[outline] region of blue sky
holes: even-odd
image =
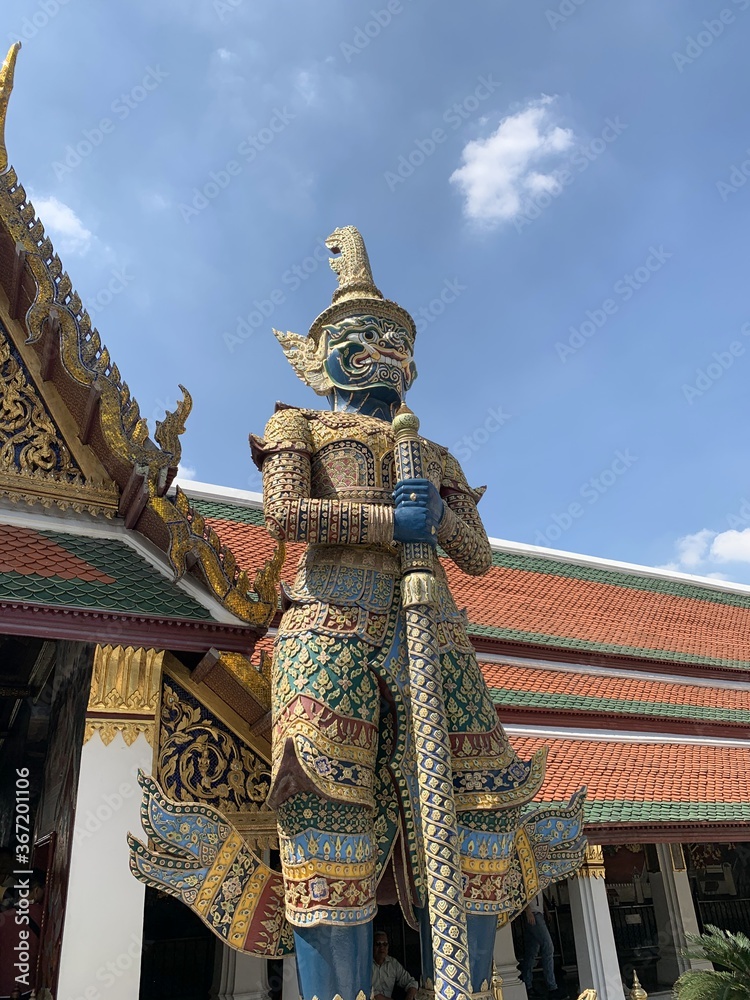
[[[277,400],[316,407],[318,399],[295,378],[270,331],[272,326],[304,333],[336,287],[319,243],[337,226],[357,224],[366,240],[377,285],[417,318],[419,378],[409,398],[427,436],[454,449],[472,483],[489,485],[481,510],[492,536],[750,582],[750,452],[746,385],[750,377],[750,304],[747,241],[750,200],[750,106],[747,81],[750,0],[670,0],[431,3],[421,0],[296,0],[130,0],[126,5],[89,0],[7,0],[3,7],[4,42],[23,38],[7,134],[9,155],[151,427],[185,383],[195,402],[183,443],[183,461],[201,481],[257,490],[246,434],[261,431]]]

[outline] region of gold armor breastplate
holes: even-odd
[[[396,485],[393,432],[389,422],[356,413],[305,411],[310,421],[314,450],[311,458],[312,474],[311,492],[314,498],[359,500],[363,502],[392,504],[392,494]],[[440,487],[444,463],[443,450],[430,442],[423,441],[427,456],[427,475],[436,487]]]

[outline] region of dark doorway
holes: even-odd
[[[144,933],[139,1000],[208,1000],[213,979],[216,948],[216,939],[212,931],[179,900],[147,887],[144,914]]]

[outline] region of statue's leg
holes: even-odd
[[[491,987],[492,963],[498,918],[496,914],[467,914],[467,926],[472,986],[474,993],[487,990]]]
[[[315,926],[308,928],[294,928],[295,948],[301,994],[305,1000],[331,1000],[338,996],[343,1000],[369,1000],[371,990],[373,957],[372,926],[371,922],[351,927],[341,926]]]
[[[357,804],[332,801],[312,791],[296,793],[277,807],[287,917],[293,925],[300,987],[303,1000],[362,1000],[370,995],[372,971],[372,920],[375,910],[372,810]]]
[[[474,993],[489,989],[491,982],[492,961],[497,924],[497,914],[483,915],[467,914],[467,925],[472,989]],[[423,983],[434,982],[434,972],[430,922],[428,908],[424,907],[417,911],[419,922]]]

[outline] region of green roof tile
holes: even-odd
[[[189,619],[212,620],[210,612],[160,573],[128,545],[115,539],[75,535],[52,531],[37,531],[37,535],[50,540],[114,580],[110,583],[77,578],[73,579],[7,570],[0,573],[0,599],[29,603]]]
[[[516,707],[534,707],[550,709],[615,713],[739,723],[750,725],[750,710],[725,708],[632,699],[621,699],[581,695],[523,691],[501,688],[491,688],[490,692],[495,704]]]
[[[750,822],[750,803],[725,803],[613,800],[587,800],[585,806],[585,822],[590,823],[608,823],[617,824],[629,822],[633,823],[656,822],[666,823],[681,822]],[[554,804],[535,802],[534,806]]]

